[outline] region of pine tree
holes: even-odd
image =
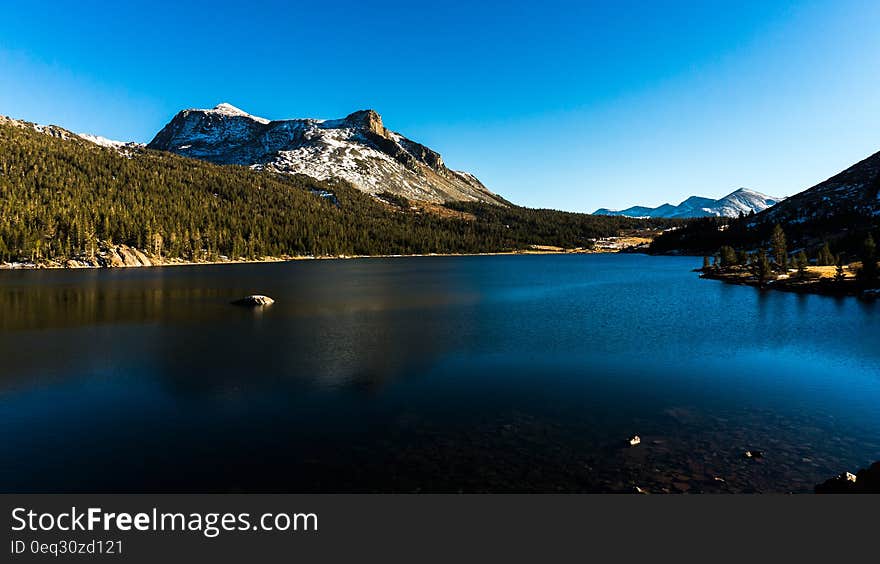
[[[779,224],[775,224],[771,238],[771,244],[773,259],[779,268],[787,268],[787,243],[785,234],[782,228]]]
[[[772,265],[766,252],[762,247],[753,260],[753,270],[758,279],[760,285],[764,285],[770,277],[772,272]]]
[[[817,258],[817,264],[820,266],[831,266],[835,264],[835,258],[830,249],[829,243],[826,241],[819,251]]]
[[[721,262],[721,266],[725,268],[729,268],[737,264],[738,261],[736,251],[730,246],[722,246],[720,250]]]
[[[809,263],[806,253],[802,250],[796,255],[797,276],[802,279],[806,277],[807,268]]]
[[[866,284],[871,285],[877,282],[878,276],[877,253],[876,244],[871,234],[868,235],[863,245],[863,249],[861,255],[862,267],[859,271],[859,280]]]
[[[836,270],[835,279],[838,283],[843,282],[845,278],[845,274],[843,261],[842,257],[839,253],[835,259],[836,265]]]

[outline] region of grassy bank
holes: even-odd
[[[852,263],[841,267],[829,266],[809,266],[800,271],[796,269],[789,269],[785,272],[767,274],[763,277],[750,268],[742,266],[722,267],[711,267],[698,269],[702,278],[722,281],[726,283],[751,286],[763,289],[834,296],[856,296],[873,299],[880,296],[880,291],[875,285],[867,285],[856,276],[861,267],[861,263]]]

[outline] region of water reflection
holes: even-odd
[[[452,309],[479,301],[478,291],[467,276],[444,278],[439,292],[433,269],[416,270],[414,279],[425,278],[417,287],[397,287],[382,266],[366,260],[341,263],[329,263],[156,269],[107,273],[104,279],[92,272],[34,272],[32,278],[18,274],[0,282],[0,308],[5,312],[0,323],[5,338],[0,343],[0,353],[11,360],[2,369],[2,384],[47,374],[100,372],[109,356],[115,369],[136,373],[149,372],[178,382],[185,389],[222,385],[226,377],[236,380],[249,373],[249,386],[281,376],[320,385],[338,385],[357,380],[360,387],[377,385],[414,360],[428,361],[444,340],[435,335]],[[278,300],[271,308],[251,310],[231,307],[228,302],[242,295],[256,292],[271,294]],[[417,318],[406,312],[420,311]]]
[[[0,433],[0,490],[247,491],[551,491],[627,491],[635,481],[662,490],[686,483],[690,491],[715,491],[711,473],[724,473],[729,491],[801,491],[826,475],[880,458],[880,347],[876,304],[772,292],[697,279],[690,258],[629,256],[526,256],[337,261],[112,271],[0,272]],[[277,303],[261,311],[236,308],[228,302],[251,292],[271,295]],[[743,466],[740,454],[748,445],[768,448],[773,465]],[[637,433],[649,438],[640,450],[620,450],[621,438]]]

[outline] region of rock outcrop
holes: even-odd
[[[815,493],[869,493],[880,494],[880,461],[874,463],[868,468],[860,470],[855,474],[845,472],[835,478],[830,479],[821,484],[815,486]]]
[[[117,245],[107,249],[98,259],[100,265],[108,267],[129,267],[152,266],[152,262],[145,254],[138,250],[124,245]]]
[[[58,266],[70,268],[88,268],[105,267],[109,268],[132,267],[148,267],[158,264],[155,259],[151,259],[143,252],[127,245],[109,245],[102,242],[94,256],[80,256],[68,259]]]

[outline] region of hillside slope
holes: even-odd
[[[668,233],[654,241],[653,252],[683,252],[714,253],[723,245],[747,249],[766,243],[776,223],[783,227],[791,247],[813,250],[826,242],[830,243],[834,252],[855,253],[861,246],[867,234],[877,230],[880,225],[880,151],[824,181],[779,203],[773,207],[749,217],[731,221],[696,220],[685,228]]]

